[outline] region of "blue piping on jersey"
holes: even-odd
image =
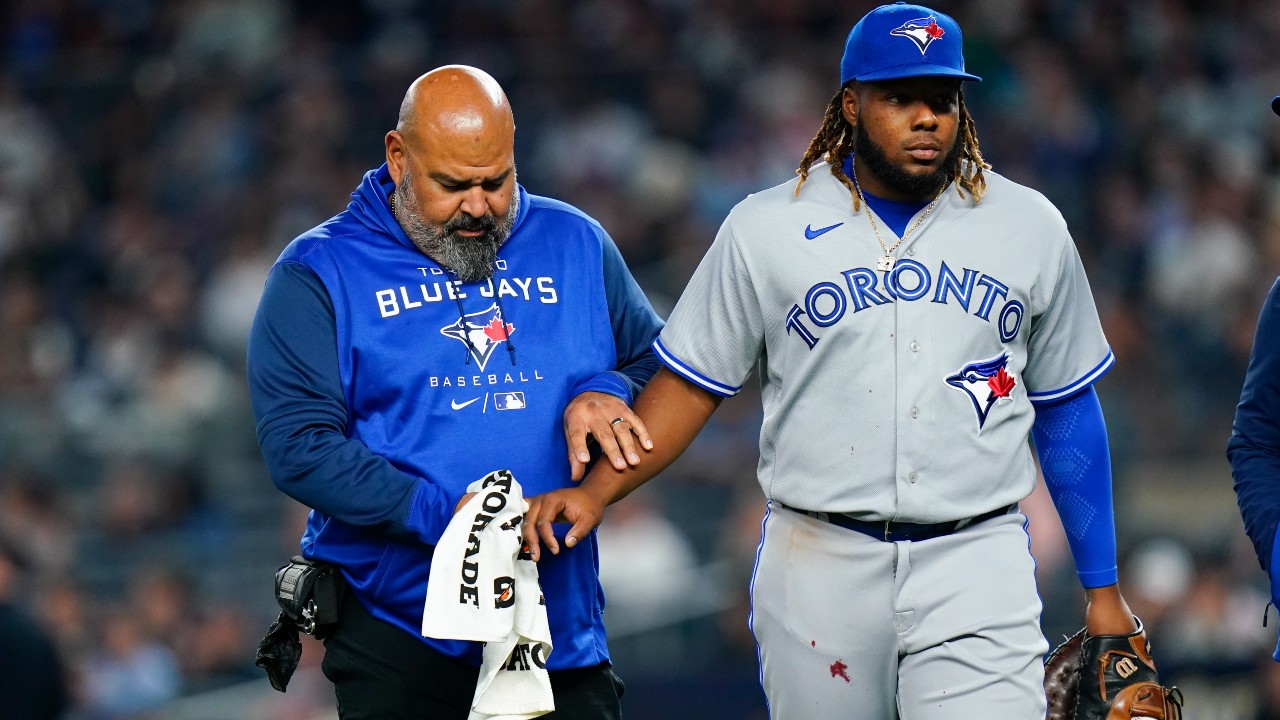
[[[1078,380],[1062,388],[1056,390],[1040,392],[1028,392],[1028,399],[1033,403],[1041,403],[1063,398],[1071,395],[1094,382],[1111,369],[1115,361],[1113,352],[1109,349],[1105,358],[1096,366]]]
[[[1039,566],[1032,548],[1032,539],[1029,532],[1029,527],[1030,517],[1019,509],[1019,512],[1022,512],[1024,519],[1021,525],[1023,531],[1027,538],[1027,552],[1031,559],[1033,567],[1033,578],[1035,576]],[[1039,621],[1042,622],[1043,617],[1044,601],[1042,596],[1039,591],[1039,582],[1034,583],[1036,597],[1040,604]]]
[[[754,625],[754,600],[755,586],[760,564],[760,559],[765,541],[768,521],[771,515],[772,507],[772,501],[767,501],[766,506],[766,511],[761,521],[761,531],[760,540],[757,547],[749,587],[749,612],[747,622],[749,631],[755,641],[757,658],[758,676],[758,681],[765,697],[767,716],[771,718],[772,714],[768,693],[765,691],[763,670],[762,649]]]
[[[701,374],[696,371],[670,353],[662,344],[660,338],[655,340],[652,346],[658,356],[667,367],[687,380],[713,393],[726,397],[731,397],[741,391],[741,386],[731,386],[720,383]]]

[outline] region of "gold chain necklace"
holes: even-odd
[[[892,246],[886,246],[873,216],[872,212],[863,195],[852,162],[850,168],[853,182],[859,199],[867,215],[876,238],[884,254],[877,260],[877,270],[883,272],[891,271],[896,261],[892,253],[910,236],[933,211],[947,185],[945,182],[933,200],[919,217]]]

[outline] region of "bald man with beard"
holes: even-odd
[[[327,632],[324,672],[334,684],[342,720],[373,718],[467,719],[481,661],[480,643],[422,638],[423,610],[434,548],[472,482],[499,468],[509,469],[528,496],[571,485],[599,455],[619,469],[638,462],[638,451],[652,442],[629,404],[659,366],[650,346],[662,326],[610,238],[596,221],[565,203],[529,193],[518,184],[514,159],[515,122],[505,94],[495,79],[475,68],[447,65],[419,77],[406,92],[396,128],[385,135],[385,165],[366,174],[346,210],[296,238],[270,271],[250,336],[247,373],[258,437],[271,479],[281,491],[312,509],[300,544],[303,557],[339,567],[347,588],[338,624]],[[554,648],[546,663],[555,697],[554,719],[620,718],[621,683],[612,671],[602,619],[603,600],[594,548],[547,559],[538,564]]]

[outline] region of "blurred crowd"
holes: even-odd
[[[18,611],[46,634],[64,669],[67,720],[174,717],[179,699],[266,678],[253,665],[253,647],[274,615],[270,576],[296,549],[304,509],[276,492],[261,466],[244,384],[244,341],[266,272],[287,241],[342,208],[364,171],[377,166],[407,83],[437,64],[466,63],[488,70],[506,87],[517,118],[517,162],[522,185],[583,207],[608,229],[659,312],[665,315],[735,201],[790,178],[836,87],[838,60],[848,28],[875,2],[810,0],[171,0],[10,0],[0,7],[0,612]],[[969,70],[986,79],[965,89],[985,155],[999,173],[1043,191],[1065,214],[1085,262],[1118,365],[1099,387],[1111,432],[1125,588],[1154,637],[1166,674],[1188,693],[1188,718],[1280,719],[1280,667],[1267,660],[1275,629],[1262,627],[1267,588],[1237,520],[1205,534],[1167,523],[1156,533],[1130,499],[1153,468],[1209,468],[1166,481],[1229,506],[1231,481],[1223,452],[1261,298],[1280,270],[1280,122],[1267,105],[1280,86],[1280,4],[1262,0],[939,0],[964,28]],[[751,388],[723,406],[691,450],[661,479],[612,510],[601,535],[616,659],[643,707],[645,678],[709,677],[689,693],[753,700],[755,649],[746,625],[746,593],[764,504],[754,478],[760,400]],[[1083,598],[1047,501],[1039,493],[1027,502],[1051,640],[1079,625]],[[34,665],[32,645],[0,648],[0,667]],[[304,717],[307,710],[272,707],[263,717]],[[313,668],[320,648],[309,643],[304,663]]]

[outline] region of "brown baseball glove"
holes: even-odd
[[[1182,695],[1177,688],[1161,686],[1141,621],[1133,634],[1088,636],[1084,629],[1066,640],[1050,654],[1046,661],[1044,682],[1048,704],[1047,720],[1128,720],[1132,718],[1159,720],[1181,720]]]

